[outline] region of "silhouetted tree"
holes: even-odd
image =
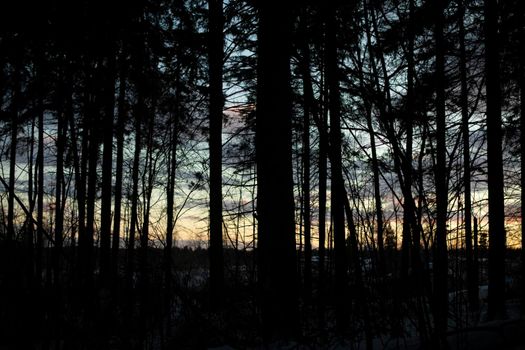
[[[259,278],[262,319],[265,339],[270,340],[283,338],[288,339],[296,335],[298,330],[297,272],[296,265],[293,184],[291,154],[291,110],[290,65],[292,16],[291,3],[278,3],[274,1],[262,1],[257,4],[259,15],[258,46],[256,124],[257,201]]]
[[[445,74],[445,53],[444,30],[446,5],[445,1],[436,1],[435,24],[436,60],[436,71],[435,75],[436,91],[436,159],[437,157],[435,174],[436,190],[436,228],[434,270],[434,285],[435,331],[438,337],[437,342],[442,343],[441,347],[446,347],[446,341],[445,336],[448,325],[448,268],[447,245],[448,190],[446,136],[445,86],[446,79]]]
[[[485,58],[487,121],[487,155],[489,204],[489,267],[488,276],[489,280],[488,309],[488,319],[501,319],[505,317],[505,257],[506,241],[503,187],[502,141],[501,102],[500,69],[500,61],[498,31],[498,3],[493,0],[486,0],[484,4],[485,8],[484,14],[485,18]]]
[[[469,304],[472,311],[477,311],[479,299],[478,284],[478,272],[474,269],[473,254],[472,219],[471,181],[470,152],[469,104],[468,97],[467,70],[467,60],[465,42],[465,28],[464,24],[465,18],[465,2],[462,0],[458,0],[458,25],[459,29],[458,33],[459,41],[459,69],[461,89],[460,96],[461,113],[462,117],[463,158],[463,163],[464,171],[463,175],[464,187],[464,202],[465,242],[465,246],[467,278],[467,285],[469,296]]]
[[[209,37],[208,49],[210,92],[209,96],[210,124],[209,149],[210,155],[210,295],[213,308],[218,308],[222,301],[224,285],[224,265],[223,248],[222,227],[223,223],[222,216],[222,126],[224,101],[223,92],[223,41],[223,0],[210,0],[208,4],[209,10],[208,25]]]
[[[144,0],[127,3],[45,1],[4,3],[0,12],[0,305],[1,343],[10,348],[204,348],[224,345],[239,348],[312,344],[316,346],[368,347],[418,342],[421,347],[444,348],[453,337],[457,347],[474,346],[477,340],[466,333],[485,331],[481,283],[489,283],[488,320],[503,319],[509,299],[523,294],[523,284],[510,283],[523,274],[517,270],[518,252],[510,248],[520,239],[520,228],[513,224],[525,199],[523,168],[525,163],[523,109],[524,92],[523,5],[521,0],[447,1],[326,1],[321,3],[292,1]],[[512,348],[514,337],[506,337],[515,322],[495,322]]]
[[[326,31],[326,78],[329,96],[330,131],[329,135],[330,149],[329,148],[331,171],[331,213],[333,225],[335,268],[335,288],[336,316],[338,332],[343,333],[348,325],[348,301],[346,296],[348,279],[347,270],[348,263],[346,253],[346,247],[344,213],[345,192],[342,171],[341,148],[341,123],[340,116],[341,110],[340,99],[337,42],[337,20],[335,2],[326,2],[324,11]]]

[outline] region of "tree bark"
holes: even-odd
[[[525,28],[521,27],[519,42],[520,41],[520,47],[519,56],[520,60],[519,67],[519,74],[520,104],[520,125],[521,165],[521,234],[521,314],[525,316],[525,217],[524,219],[525,213]],[[525,15],[522,15],[522,20],[525,20]]]
[[[102,132],[103,144],[102,167],[102,175],[101,210],[100,215],[101,219],[100,234],[100,271],[101,285],[104,287],[109,287],[111,278],[111,228],[112,220],[111,216],[112,192],[113,156],[113,128],[114,116],[115,94],[115,62],[114,49],[111,47],[107,49],[104,83],[103,96],[104,118],[102,121],[104,128]],[[105,45],[113,45],[107,43]]]
[[[434,315],[435,331],[437,339],[441,346],[446,347],[446,334],[448,322],[448,272],[447,243],[446,239],[447,233],[447,218],[448,196],[446,134],[445,93],[445,57],[444,28],[445,17],[444,12],[446,7],[444,0],[437,0],[435,6],[435,21],[436,67],[435,75],[436,91],[436,159],[437,157],[435,172],[436,196],[436,207],[437,211],[436,220],[436,235],[434,257]]]
[[[34,165],[35,127],[35,118],[31,120],[30,143],[28,158],[28,197],[29,211],[26,216],[27,233],[25,237],[26,245],[26,274],[28,283],[31,284],[34,278],[34,242],[35,226],[33,220],[33,214],[35,206],[34,187]]]
[[[82,262],[84,270],[82,271],[84,287],[88,290],[92,287],[94,267],[93,254],[93,248],[95,232],[95,212],[98,176],[97,171],[97,167],[99,155],[99,117],[97,109],[99,101],[98,96],[99,92],[94,81],[96,78],[92,77],[88,83],[88,87],[86,93],[86,119],[88,130],[88,154],[82,156],[87,158],[87,175],[86,208],[86,219],[85,236]],[[99,68],[94,68],[94,75],[100,78]]]
[[[302,188],[303,196],[303,216],[304,238],[304,290],[306,298],[310,299],[312,288],[312,256],[311,233],[311,214],[310,181],[311,172],[310,169],[311,164],[310,159],[311,148],[310,143],[310,114],[313,112],[311,106],[314,102],[310,75],[310,52],[307,39],[307,33],[306,18],[301,19],[301,28],[303,37],[301,42],[303,58],[302,56],[301,68],[303,84],[303,125],[302,144],[303,152],[302,156],[303,170]]]
[[[346,239],[344,216],[344,195],[345,191],[342,174],[342,160],[341,153],[342,141],[340,121],[341,106],[339,84],[339,74],[336,32],[337,34],[336,10],[334,2],[328,2],[328,7],[325,14],[326,26],[326,77],[329,93],[330,132],[329,133],[330,147],[329,151],[331,167],[331,207],[333,226],[335,269],[335,299],[337,331],[341,334],[345,331],[348,324],[348,311],[349,306],[346,293],[348,280],[347,270]]]
[[[150,274],[149,255],[148,257],[149,241],[150,218],[151,212],[151,199],[153,187],[153,183],[155,179],[155,164],[153,160],[154,148],[154,143],[155,103],[152,103],[151,113],[148,107],[145,112],[148,124],[146,150],[146,161],[142,178],[143,214],[142,230],[140,233],[140,247],[138,259],[140,308],[139,321],[139,343],[144,344],[149,326],[150,304],[149,292]]]
[[[267,342],[276,339],[288,339],[295,336],[298,330],[297,271],[296,264],[294,209],[293,189],[291,121],[292,112],[290,80],[290,61],[292,18],[291,5],[287,2],[270,1],[258,1],[259,19],[258,44],[256,135],[257,192],[258,250],[259,281],[264,338]]]
[[[167,335],[170,336],[171,328],[172,286],[172,269],[173,237],[175,221],[174,220],[174,199],[176,179],[177,153],[178,131],[178,123],[179,115],[177,110],[175,115],[172,120],[170,133],[171,133],[170,141],[171,145],[168,159],[169,163],[168,170],[167,195],[167,217],[166,240],[164,259],[164,279],[166,292],[165,297],[166,306],[168,311],[166,322]],[[175,100],[176,106],[178,106],[178,99]],[[176,89],[178,95],[179,86],[177,86]]]
[[[9,179],[8,202],[7,225],[7,240],[10,244],[15,238],[14,208],[16,173],[17,150],[18,138],[18,103],[20,91],[19,92],[20,87],[18,65],[15,68],[14,76],[15,84],[11,105],[11,142],[9,150],[10,151],[9,168]],[[40,109],[42,105],[41,97],[40,96],[38,103]],[[44,113],[39,111],[39,117]]]
[[[308,108],[308,115],[312,115],[318,130],[319,136],[318,163],[318,256],[318,304],[319,322],[324,328],[324,322],[326,283],[326,270],[325,266],[326,256],[326,200],[327,180],[328,136],[326,118],[323,108],[319,108],[314,96],[309,62],[310,52],[308,45],[305,44],[302,49],[303,55],[303,61],[301,65],[302,76],[304,91],[305,115]],[[322,78],[321,86],[321,95],[328,95]],[[310,289],[312,286],[312,281],[310,281]]]
[[[458,17],[460,53],[459,71],[460,75],[461,93],[460,100],[462,120],[463,156],[463,164],[464,198],[464,210],[466,261],[467,283],[468,297],[470,310],[475,312],[478,310],[479,298],[477,273],[474,269],[473,256],[472,233],[471,173],[470,158],[470,138],[468,100],[467,69],[467,62],[465,44],[465,30],[464,25],[465,7],[464,0],[459,0],[458,5],[459,16]]]
[[[358,244],[357,231],[354,220],[348,197],[345,190],[344,203],[344,207],[349,229],[350,235],[349,235],[351,258],[354,271],[357,290],[357,299],[359,304],[364,326],[366,350],[373,350],[373,331],[371,325],[371,321],[368,302],[367,303],[366,290],[364,283],[363,273],[359,257],[359,249]]]
[[[209,143],[210,171],[210,240],[209,244],[210,264],[210,301],[213,309],[218,309],[222,303],[224,284],[224,269],[222,219],[222,125],[224,100],[222,87],[223,63],[223,44],[224,40],[223,36],[223,0],[209,0],[208,35],[209,40],[208,45],[209,75],[210,84],[209,105],[210,134]]]
[[[487,125],[487,153],[489,216],[489,260],[488,277],[489,281],[488,292],[488,306],[487,315],[490,320],[505,318],[505,259],[506,239],[503,189],[504,189],[502,154],[502,139],[501,102],[499,37],[498,32],[498,0],[485,0],[485,58]]]
[[[42,92],[42,88],[39,89],[41,93],[37,101],[38,107],[38,140],[37,163],[38,169],[37,184],[38,182],[37,191],[37,225],[36,250],[35,260],[36,276],[36,284],[38,285],[42,284],[43,261],[43,228],[44,198],[44,112]],[[14,181],[12,185],[10,182],[10,189],[14,187]]]
[[[135,248],[136,232],[138,221],[138,195],[140,158],[142,143],[142,132],[141,113],[143,113],[143,98],[140,93],[138,97],[138,101],[134,111],[135,125],[135,133],[134,152],[132,170],[131,213],[127,252],[127,279],[128,287],[132,289],[133,283],[135,266]]]
[[[374,196],[376,215],[377,236],[378,256],[378,263],[377,261],[379,275],[382,276],[385,272],[385,266],[384,243],[383,232],[384,230],[381,193],[380,186],[380,180],[379,163],[377,157],[377,151],[375,137],[375,133],[372,121],[372,106],[367,102],[366,111],[367,126],[369,134],[372,157],[373,185],[374,183]],[[364,5],[365,13],[364,13],[367,44],[370,60],[376,84],[380,87],[377,83],[379,78],[375,63],[375,56],[371,41],[371,35],[369,19],[369,6],[367,0],[364,0]],[[381,111],[385,109],[380,106]]]
[[[66,77],[66,83],[63,88],[63,90],[58,98],[59,101],[64,101],[65,109],[58,111],[57,118],[57,139],[56,144],[57,152],[56,159],[55,204],[55,228],[54,237],[55,241],[54,256],[54,283],[55,287],[59,287],[61,283],[60,279],[61,271],[61,260],[63,240],[64,212],[62,196],[64,195],[62,190],[64,186],[64,154],[67,134],[67,120],[72,112],[72,93],[69,89],[70,86],[68,77]]]
[[[127,118],[126,90],[127,86],[126,73],[127,73],[125,56],[123,47],[119,59],[119,77],[118,112],[117,123],[115,132],[116,144],[115,184],[114,205],[112,244],[112,260],[111,264],[113,269],[114,297],[116,296],[116,283],[118,279],[119,255],[121,238],[120,238],[122,214],[123,165],[124,161],[124,131]]]
[[[414,77],[415,73],[414,60],[414,0],[409,0],[409,7],[408,34],[407,61],[407,76],[406,117],[406,144],[404,158],[401,171],[404,176],[402,188],[404,202],[403,205],[403,216],[401,274],[402,277],[408,277],[408,273],[411,257],[413,262],[415,258],[414,253],[419,254],[415,248],[419,245],[418,235],[413,229],[415,225],[415,209],[412,194],[412,178],[413,168],[412,164],[414,104]]]
[[[175,207],[175,191],[177,163],[177,154],[179,126],[179,122],[181,118],[181,95],[180,72],[181,65],[178,61],[175,70],[175,114],[171,116],[170,131],[170,141],[171,145],[169,155],[169,159],[167,191],[167,217],[166,240],[165,253],[164,257],[165,261],[165,269],[164,273],[166,294],[165,295],[165,301],[168,312],[166,322],[167,336],[169,337],[171,333],[171,310],[173,297],[172,294],[172,272],[173,264],[172,260],[173,248],[173,237],[175,225],[175,217],[174,213]]]

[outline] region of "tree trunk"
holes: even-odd
[[[525,216],[525,137],[525,29],[522,24],[519,34],[519,53],[518,82],[520,93],[520,136],[521,158],[521,177],[520,181],[521,187],[521,267],[521,314],[525,316]],[[521,21],[525,20],[525,15],[523,2],[522,1],[518,7],[521,11]]]
[[[170,133],[170,141],[171,145],[169,155],[168,177],[167,190],[167,217],[166,240],[165,253],[164,257],[165,261],[165,269],[164,274],[166,291],[165,296],[166,307],[168,311],[168,315],[166,321],[167,336],[171,336],[171,312],[173,296],[172,295],[172,271],[173,265],[172,261],[173,247],[173,237],[175,225],[175,218],[174,211],[175,209],[174,200],[176,180],[177,160],[177,153],[179,126],[179,121],[181,118],[181,96],[180,73],[180,63],[177,63],[175,70],[175,114],[171,116]]]
[[[520,63],[520,108],[521,138],[520,142],[521,146],[521,314],[525,316],[525,217],[524,219],[525,213],[525,37],[525,29],[522,34],[521,40]]]
[[[333,226],[335,269],[335,301],[337,330],[341,334],[345,331],[348,324],[348,302],[346,293],[348,280],[347,271],[347,265],[344,213],[344,195],[345,191],[342,174],[342,160],[341,153],[342,141],[340,121],[340,111],[341,107],[339,85],[339,73],[337,49],[337,28],[335,3],[329,2],[326,17],[326,77],[329,93],[330,133],[329,132],[330,146],[329,150],[331,167],[331,207]]]
[[[35,118],[33,118],[31,122],[30,140],[30,144],[28,158],[28,195],[29,211],[26,218],[27,232],[25,239],[26,241],[26,274],[28,283],[31,284],[34,278],[34,239],[35,227],[33,218],[33,214],[35,206],[34,187],[34,178],[33,174],[35,135]]]
[[[40,94],[37,101],[38,115],[38,140],[37,163],[38,168],[37,187],[37,209],[36,220],[38,224],[37,226],[36,247],[35,263],[36,271],[36,281],[37,285],[42,283],[43,260],[44,238],[43,228],[44,220],[44,110],[42,93]],[[15,162],[16,157],[16,153],[11,153],[11,160]],[[14,190],[14,177],[12,184],[10,179],[9,188]],[[16,144],[16,134],[11,137],[15,137],[15,146]],[[42,88],[39,86],[40,92],[42,92]],[[9,222],[9,214],[8,216],[8,224]]]
[[[323,107],[319,106],[314,98],[309,66],[303,63],[302,72],[303,76],[304,92],[304,97],[309,105],[313,117],[319,134],[318,165],[318,213],[319,217],[318,230],[318,237],[319,241],[318,246],[318,296],[317,294],[319,323],[321,330],[322,341],[326,341],[325,316],[326,294],[327,290],[326,286],[327,282],[326,259],[326,221],[327,163],[329,155],[328,132],[327,121],[328,108],[323,102]],[[322,75],[321,80],[321,96],[328,96],[327,88]],[[309,50],[307,46],[302,50]],[[305,53],[304,58],[310,55]]]
[[[319,287],[320,311],[324,319],[324,304],[325,306],[324,294],[326,290],[326,213],[327,191],[327,163],[328,141],[324,135],[320,134],[318,155],[319,153],[319,190],[319,222],[318,226],[319,232],[319,246],[318,250],[319,260]],[[320,119],[326,128],[326,121],[324,117]]]
[[[112,261],[111,263],[113,271],[113,296],[116,297],[116,288],[118,277],[120,243],[122,199],[123,177],[124,149],[124,131],[127,118],[126,93],[127,82],[126,79],[126,67],[125,54],[121,52],[119,60],[119,76],[118,113],[115,137],[116,139],[116,153],[115,176],[114,214],[113,223],[112,246]]]
[[[487,125],[487,157],[488,179],[489,219],[489,262],[488,277],[489,281],[488,292],[488,318],[491,320],[504,318],[506,313],[505,308],[505,256],[506,242],[503,185],[504,187],[502,156],[502,146],[501,95],[499,62],[498,5],[497,0],[485,0],[485,58]]]
[[[298,333],[297,271],[296,264],[292,158],[291,119],[292,113],[290,79],[291,26],[292,20],[290,4],[273,0],[258,2],[259,12],[257,86],[256,137],[257,189],[258,247],[259,282],[264,339],[268,341],[275,339],[289,339]]]
[[[74,118],[74,114],[68,115],[69,119],[69,126],[71,138],[71,151],[73,158],[75,181],[75,187],[78,215],[78,240],[79,250],[81,250],[81,242],[82,244],[84,239],[85,223],[85,165],[86,163],[84,159],[88,157],[83,157],[80,159],[77,142],[78,137],[76,130],[77,127]],[[84,156],[87,152],[87,127],[84,125],[82,133],[82,140],[81,149]],[[72,240],[73,247],[75,244],[73,234]],[[80,278],[80,273],[76,275]],[[79,265],[82,263],[80,260]],[[75,230],[71,233],[75,233]]]
[[[103,142],[102,169],[102,175],[101,210],[100,215],[101,219],[100,234],[100,270],[101,286],[109,288],[111,277],[111,228],[112,220],[111,216],[112,188],[113,160],[113,128],[115,97],[115,59],[113,49],[109,48],[105,70],[103,96],[104,118],[102,122],[104,128],[102,132]]]
[[[54,256],[54,283],[55,287],[60,287],[61,263],[61,259],[63,239],[64,209],[62,204],[64,177],[64,154],[66,141],[67,121],[70,113],[73,113],[72,108],[71,93],[73,92],[67,90],[69,87],[69,83],[62,92],[61,96],[57,96],[59,101],[64,101],[65,110],[59,110],[57,114],[57,139],[56,144],[57,152],[56,157],[55,206],[55,228],[54,237],[55,241]]]
[[[86,221],[84,245],[83,249],[84,253],[82,259],[83,269],[82,274],[85,287],[87,291],[92,287],[94,267],[93,254],[93,249],[95,230],[95,214],[97,187],[97,169],[99,145],[99,134],[100,130],[98,126],[99,120],[97,105],[98,99],[94,81],[90,81],[88,84],[86,114],[88,133],[88,154],[82,156],[88,158],[87,163],[87,185],[86,208]],[[96,76],[99,68],[95,68]]]
[[[464,25],[465,7],[464,0],[459,0],[458,6],[459,16],[458,20],[459,30],[460,57],[459,68],[461,88],[461,94],[460,98],[462,121],[463,155],[463,162],[464,170],[463,174],[464,188],[464,217],[465,229],[467,286],[470,310],[474,312],[478,311],[479,298],[477,273],[474,269],[473,257],[472,234],[472,214],[471,191],[470,143],[469,116],[468,103],[467,62],[465,48],[465,30]]]
[[[143,99],[141,95],[139,95],[137,105],[134,112],[135,116],[135,134],[134,153],[132,171],[132,182],[131,205],[131,213],[128,242],[127,271],[127,282],[129,288],[133,288],[134,271],[135,259],[134,255],[136,235],[136,230],[138,222],[138,196],[139,176],[140,158],[142,142],[141,138],[142,134],[141,115],[143,111]]]
[[[170,138],[171,145],[168,160],[168,168],[167,193],[167,216],[166,243],[164,257],[165,261],[164,265],[165,271],[164,270],[165,290],[166,290],[165,297],[167,312],[166,328],[168,333],[167,336],[170,336],[171,329],[172,277],[172,256],[173,250],[174,216],[174,197],[175,191],[177,158],[178,124],[179,114],[178,116],[178,109],[171,123]],[[176,106],[178,106],[178,100],[175,100]],[[179,91],[179,85],[175,88]]]
[[[222,222],[222,126],[224,99],[222,90],[223,60],[223,25],[223,0],[209,0],[208,37],[209,82],[210,86],[209,104],[209,119],[210,131],[209,146],[210,168],[210,240],[209,244],[210,264],[210,300],[212,309],[218,309],[222,303],[224,284],[224,268]]]
[[[37,191],[37,234],[35,262],[36,268],[36,284],[38,285],[42,284],[43,261],[43,226],[44,222],[43,218],[44,206],[44,110],[42,97],[41,93],[37,103],[38,105],[38,146],[37,157],[38,175],[37,184],[38,182]]]
[[[146,116],[146,103],[145,76],[144,72],[146,49],[143,42],[141,41],[134,44],[137,45],[133,56],[134,62],[139,69],[138,75],[135,84],[137,92],[136,103],[134,107],[135,137],[134,152],[132,172],[131,213],[128,242],[128,249],[126,279],[128,290],[128,296],[129,300],[128,311],[130,314],[133,312],[135,268],[135,248],[136,232],[138,225],[138,211],[139,189],[139,172],[142,143],[142,132],[143,125],[142,121]],[[138,22],[142,23],[142,18],[138,18]]]
[[[302,156],[303,170],[302,188],[303,196],[303,214],[304,236],[304,291],[307,299],[311,298],[312,284],[312,256],[311,233],[311,217],[310,178],[311,174],[310,169],[310,115],[313,111],[312,106],[314,102],[310,73],[310,51],[308,46],[307,35],[306,18],[301,19],[301,27],[303,36],[301,44],[303,57],[301,64],[301,68],[303,84],[303,127],[302,142],[303,152]]]
[[[365,337],[366,349],[369,350],[373,349],[373,331],[371,325],[371,320],[364,282],[362,269],[359,257],[359,251],[357,235],[357,231],[353,217],[353,215],[348,197],[345,191],[344,202],[344,207],[350,234],[349,239],[352,264],[354,271],[357,290],[357,297],[363,321]]]
[[[372,121],[372,106],[367,102],[366,111],[367,126],[370,139],[370,144],[372,156],[372,169],[373,173],[374,195],[376,214],[377,237],[376,237],[378,249],[378,263],[377,261],[379,275],[382,276],[385,272],[384,240],[383,235],[384,230],[381,193],[380,186],[380,178],[379,165],[377,157],[377,151],[375,139],[375,133]],[[378,82],[378,73],[375,64],[375,55],[373,47],[372,48],[370,26],[368,17],[369,15],[369,8],[367,0],[364,0],[364,5],[365,13],[364,13],[367,44],[372,69],[376,85]],[[385,109],[380,106],[381,111]],[[362,74],[360,79],[362,80]]]
[[[155,173],[155,165],[153,161],[154,144],[153,143],[154,134],[155,110],[153,106],[151,114],[148,110],[145,114],[148,118],[148,125],[146,151],[146,159],[145,170],[142,177],[143,199],[143,215],[142,232],[140,232],[140,247],[138,259],[140,304],[139,325],[139,343],[144,344],[146,333],[149,326],[150,302],[149,295],[150,271],[148,255],[149,237],[151,206],[151,198]]]
[[[473,218],[473,238],[474,242],[473,253],[473,271],[475,275],[476,281],[478,284],[479,278],[479,255],[478,234],[478,223],[477,219],[474,215]],[[479,297],[479,291],[478,293],[478,299]]]
[[[521,263],[522,267],[521,284],[521,311],[522,315],[525,315],[525,28],[522,27],[520,34],[519,71],[520,106],[520,123],[521,131],[520,135],[521,155],[521,222]],[[525,19],[525,15],[522,15],[522,20]]]
[[[448,272],[447,245],[446,239],[447,233],[448,181],[447,183],[446,135],[445,92],[445,57],[444,28],[445,17],[444,13],[446,8],[444,0],[439,0],[436,2],[435,21],[436,65],[435,79],[436,87],[436,143],[437,141],[436,154],[437,159],[435,171],[436,201],[437,214],[436,219],[436,236],[434,256],[434,315],[435,329],[437,340],[441,346],[446,347],[446,335],[448,320],[448,290],[447,286]]]
[[[415,212],[414,203],[412,195],[412,176],[413,170],[412,161],[414,104],[414,76],[415,72],[414,61],[414,0],[409,0],[408,44],[407,53],[407,91],[406,102],[407,106],[406,117],[406,144],[404,158],[404,162],[402,162],[402,172],[404,176],[404,182],[402,190],[404,199],[403,208],[402,252],[401,271],[401,277],[408,277],[408,270],[410,262],[410,257],[412,254],[412,263],[416,257],[413,254],[418,254],[418,250],[415,248],[419,246],[419,235],[413,229],[415,225]]]
[[[304,232],[304,286],[307,299],[310,295],[312,286],[312,256],[311,233],[311,226],[310,181],[310,139],[309,135],[310,131],[310,109],[305,102],[303,120],[303,198],[304,206],[303,210]]]
[[[7,225],[7,242],[11,243],[15,239],[16,231],[15,233],[14,212],[16,169],[18,134],[18,102],[20,91],[18,91],[19,87],[19,76],[18,67],[16,67],[14,72],[15,78],[15,85],[16,85],[13,99],[11,107],[11,137],[9,167],[9,179],[8,202]],[[38,103],[40,110],[42,107],[41,96]],[[44,113],[39,111],[39,117]]]

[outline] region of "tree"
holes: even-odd
[[[38,140],[37,163],[38,170],[37,185],[37,226],[36,249],[35,261],[36,283],[37,285],[42,283],[42,278],[43,264],[42,260],[43,250],[43,241],[44,231],[43,233],[44,217],[43,215],[44,211],[44,120],[43,91],[43,86],[39,84],[40,93],[37,100],[38,110]],[[41,57],[37,55],[37,66],[39,69],[39,73],[42,74],[43,68],[41,65]],[[43,85],[43,80],[38,83]],[[14,162],[13,153],[11,156]]]
[[[502,146],[501,98],[500,75],[500,63],[498,31],[498,5],[496,0],[485,0],[484,4],[485,26],[485,64],[486,86],[487,144],[487,157],[488,181],[490,185],[488,189],[489,203],[489,267],[488,276],[489,280],[488,303],[488,319],[501,319],[505,317],[505,261],[506,237],[504,220],[505,216],[504,212]]]
[[[57,112],[57,138],[56,145],[57,151],[55,191],[55,227],[54,238],[55,242],[54,261],[54,283],[56,287],[60,287],[60,277],[62,273],[61,268],[63,238],[64,216],[64,204],[65,194],[63,193],[64,181],[64,156],[66,143],[67,127],[67,121],[72,113],[72,97],[69,67],[65,66],[64,78],[65,82],[61,87],[58,93],[57,100],[64,104],[65,109],[60,108]]]
[[[445,1],[436,1],[436,8],[435,36],[436,48],[436,136],[437,140],[436,155],[437,160],[435,172],[436,192],[436,208],[437,206],[434,269],[434,285],[435,331],[439,342],[446,348],[446,333],[448,325],[448,272],[447,237],[448,193],[446,135],[445,92],[445,52],[444,33],[445,12],[446,8]]]
[[[222,89],[223,59],[223,0],[211,0],[208,2],[209,10],[208,29],[209,33],[208,56],[209,63],[210,97],[209,105],[210,125],[209,150],[210,154],[210,268],[210,293],[212,308],[218,308],[222,301],[224,285],[224,265],[223,248],[222,227],[223,223],[222,216],[222,127],[224,99]]]
[[[19,64],[16,64],[13,72],[14,78],[14,82],[10,113],[11,141],[9,150],[10,154],[9,177],[7,227],[7,241],[10,242],[15,239],[15,224],[14,220],[15,194],[16,168],[17,151],[18,131],[20,83],[21,69]],[[16,60],[20,60],[22,57],[15,57]]]
[[[521,176],[520,180],[521,190],[521,261],[522,266],[521,281],[522,294],[521,297],[521,313],[525,315],[525,234],[525,174],[524,176],[525,168],[525,28],[523,24],[518,32],[519,37],[518,41],[519,45],[519,50],[518,54],[519,60],[518,74],[519,74],[518,80],[520,96],[520,143],[521,151],[520,158],[521,162],[520,164]],[[523,10],[521,12],[520,21],[525,18]],[[519,4],[517,9],[520,9]]]
[[[302,147],[302,160],[303,172],[302,181],[303,205],[304,246],[304,287],[305,295],[308,300],[311,296],[312,288],[312,255],[311,232],[311,185],[310,181],[311,173],[311,155],[310,124],[311,114],[315,108],[311,108],[314,101],[310,72],[310,54],[309,43],[307,37],[308,32],[307,21],[307,17],[304,12],[300,23],[301,27],[300,35],[302,35],[300,44],[302,56],[301,67],[301,71],[303,86],[303,94]]]
[[[465,4],[464,0],[459,0],[458,5],[459,48],[460,52],[459,69],[461,89],[460,96],[462,123],[463,153],[463,163],[464,171],[463,175],[464,187],[464,203],[465,239],[467,271],[467,285],[469,296],[469,304],[472,311],[478,310],[478,273],[474,267],[473,257],[472,236],[472,211],[471,194],[470,139],[469,116],[468,96],[467,73],[467,61],[465,43],[465,30],[464,26],[465,8]]]
[[[372,121],[372,107],[368,101],[365,101],[366,117],[367,127],[369,131],[370,143],[372,159],[372,165],[374,189],[374,196],[376,215],[376,221],[378,256],[378,270],[381,275],[385,272],[384,236],[383,212],[380,185],[380,176],[375,133]],[[369,7],[368,0],[364,0],[363,4],[365,12],[364,14],[366,35],[367,44],[369,52],[369,59],[376,82],[379,78],[376,66],[374,51],[371,41],[371,32],[369,20]],[[362,82],[363,80],[362,74],[360,78]]]
[[[327,2],[325,10],[326,42],[326,77],[329,95],[330,130],[329,135],[330,148],[329,149],[329,156],[331,167],[331,212],[333,224],[334,249],[335,261],[335,286],[336,316],[338,332],[343,333],[347,327],[348,321],[347,317],[348,307],[346,295],[348,279],[347,272],[348,263],[346,253],[346,247],[344,213],[344,208],[345,194],[342,169],[341,150],[342,144],[340,112],[339,70],[338,66],[337,39],[336,35],[337,31],[336,12],[335,2]]]
[[[291,4],[272,1],[262,1],[258,3],[259,19],[257,55],[258,57],[257,76],[256,133],[257,193],[258,247],[258,270],[264,336],[268,341],[281,338],[287,339],[295,335],[298,329],[297,280],[293,188],[293,180],[291,156],[291,116],[290,63],[292,12]]]
[[[114,133],[113,128],[115,100],[115,61],[114,44],[109,38],[108,42],[102,45],[107,45],[105,58],[106,62],[105,73],[106,82],[103,91],[104,118],[102,122],[104,126],[103,134],[102,177],[101,223],[100,241],[101,253],[100,259],[101,281],[103,286],[109,287],[109,283],[111,274],[111,228],[112,224],[111,211],[112,194],[113,154],[113,137]]]
[[[113,292],[116,296],[116,291],[118,272],[120,244],[121,240],[120,234],[121,230],[122,210],[123,175],[124,153],[124,136],[128,110],[127,111],[126,92],[127,85],[126,66],[127,66],[125,58],[124,47],[122,47],[119,56],[119,76],[117,121],[115,129],[116,147],[115,180],[114,207],[113,223],[112,246],[112,258],[111,265],[113,269]]]
[[[414,51],[415,29],[414,20],[415,22],[415,9],[414,0],[409,0],[409,15],[407,27],[408,45],[406,56],[407,64],[407,82],[406,105],[406,143],[404,155],[399,154],[398,157],[402,157],[402,168],[399,174],[400,180],[402,175],[403,182],[402,186],[403,194],[403,223],[402,246],[401,275],[407,277],[410,261],[410,257],[412,257],[412,262],[419,257],[419,246],[418,231],[415,227],[415,211],[412,193],[413,153],[413,124],[415,109],[415,97],[414,86],[415,74]],[[395,139],[391,142],[396,143]]]
[[[445,347],[450,319],[460,348],[466,331],[484,321],[477,310],[479,277],[485,282],[485,271],[478,275],[478,246],[489,251],[489,318],[505,317],[505,278],[515,280],[521,273],[504,265],[516,266],[518,251],[505,255],[505,228],[513,245],[519,237],[518,207],[525,199],[523,175],[525,165],[523,107],[525,97],[523,3],[519,0],[486,0],[485,11],[474,1],[348,1],[330,0],[320,3],[291,1],[145,0],[126,4],[121,0],[108,5],[98,0],[79,4],[73,2],[5,3],[0,14],[0,182],[5,191],[0,191],[0,326],[5,344],[27,348],[206,348],[211,346],[280,347],[295,343],[371,347],[377,339],[388,337],[391,344],[402,344],[410,334],[419,337],[420,347]]]

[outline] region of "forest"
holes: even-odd
[[[132,349],[525,349],[525,228],[522,217],[525,198],[525,2],[521,0],[82,0],[3,1],[0,7],[0,350]]]

